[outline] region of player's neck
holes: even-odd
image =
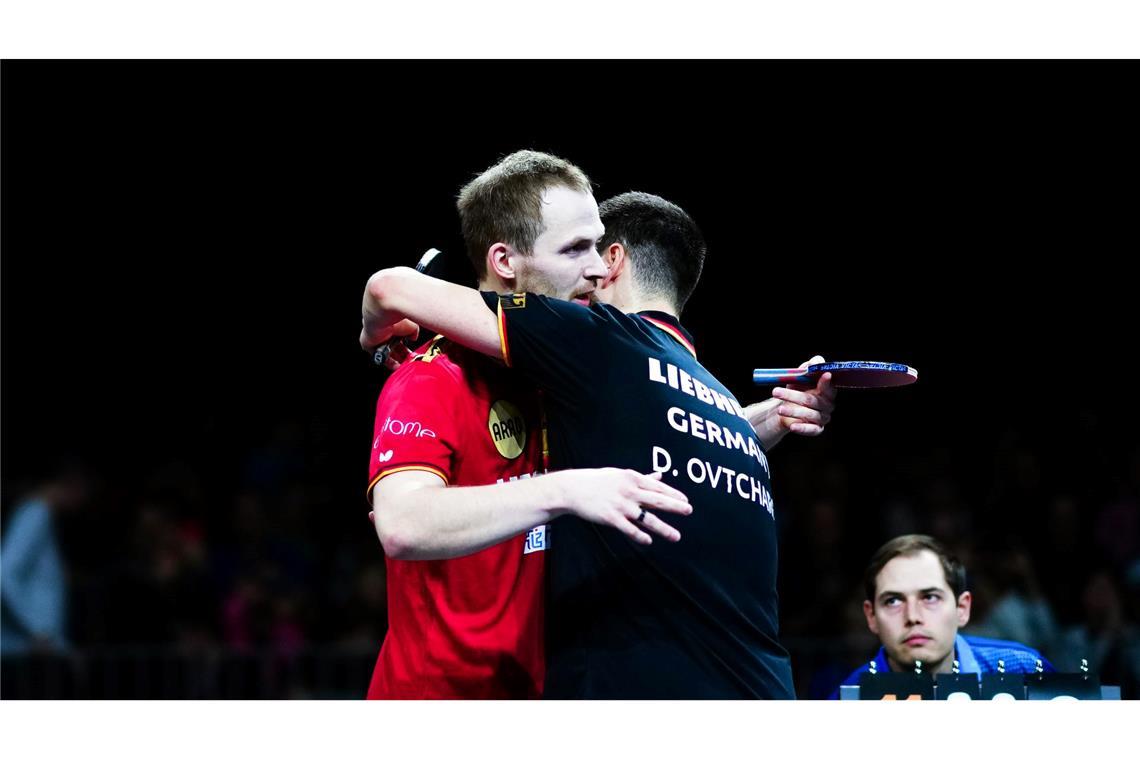
[[[614,306],[627,313],[637,313],[647,311],[653,311],[665,313],[679,320],[679,314],[674,304],[664,299],[657,297],[651,297],[641,298],[634,296],[620,304],[615,303]]]
[[[511,285],[502,279],[489,273],[488,275],[479,281],[477,285],[478,290],[484,292],[493,292],[501,294],[506,294],[514,292]]]

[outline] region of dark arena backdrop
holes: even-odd
[[[799,697],[822,698],[878,648],[861,617],[861,571],[875,547],[901,532],[931,532],[966,559],[976,609],[967,631],[1018,639],[1040,649],[1061,670],[1076,671],[1081,658],[1128,699],[1140,695],[1140,447],[1136,440],[1137,125],[1116,84],[1036,66],[631,62],[3,62],[2,497],[4,518],[62,468],[88,473],[82,501],[56,521],[67,586],[67,645],[2,657],[3,698],[355,698],[363,696],[386,625],[384,561],[364,500],[374,404],[384,378],[357,346],[362,288],[371,273],[441,247],[465,279],[454,198],[461,185],[505,154],[527,146],[567,157],[592,176],[599,200],[633,188],[662,195],[688,210],[706,233],[710,251],[703,280],[684,315],[704,363],[745,402],[765,396],[750,384],[752,367],[795,365],[811,356],[902,361],[920,369],[920,383],[902,390],[841,392],[833,422],[819,439],[787,439],[771,456],[780,545],[781,637],[791,652]]]

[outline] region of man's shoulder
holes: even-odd
[[[844,686],[858,685],[863,674],[870,671],[870,661],[864,663],[850,673],[846,679],[840,684]],[[888,668],[886,664],[884,651],[881,646],[872,661],[876,662],[876,667],[881,669],[881,672],[887,672]],[[836,699],[840,696],[838,687],[831,695],[831,699]]]
[[[509,312],[513,310],[523,311],[529,309],[534,312],[534,307],[540,307],[537,311],[552,312],[560,317],[573,320],[569,324],[579,323],[583,325],[596,325],[635,321],[636,316],[624,312],[608,304],[595,302],[587,306],[555,297],[532,292],[500,294],[499,307],[504,311]]]
[[[851,672],[842,683],[842,685],[857,685],[859,682],[862,675],[870,671],[869,664],[865,663]]]
[[[391,380],[398,382],[424,378],[437,378],[465,388],[468,375],[482,374],[488,365],[484,357],[457,344],[441,335],[438,335],[415,350],[412,354],[393,374]]]
[[[504,395],[523,398],[536,394],[534,386],[523,378],[492,359],[462,346],[442,336],[437,336],[426,344],[417,349],[411,357],[401,365],[385,384],[382,394],[402,394],[414,391],[418,388],[433,395],[444,394],[452,398],[485,399]]]
[[[46,502],[38,496],[31,496],[18,503],[13,509],[5,528],[5,533],[10,533],[18,526],[25,528],[37,528],[48,525],[51,520],[51,512]]]
[[[1010,640],[1006,640],[962,634],[962,636],[976,652],[980,649],[989,651],[994,650],[1018,651],[1036,654],[1038,651],[1022,643]]]
[[[432,341],[419,348],[407,359],[384,381],[379,393],[378,404],[382,407],[393,404],[443,402],[447,399],[462,399],[472,394],[468,380],[469,373],[461,360],[444,352],[437,342]]]
[[[1033,648],[1015,641],[972,636],[962,634],[962,638],[966,641],[984,672],[997,671],[998,661],[1002,661],[1007,672],[1033,672],[1039,660],[1044,660],[1040,652]]]

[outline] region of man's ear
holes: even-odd
[[[486,257],[488,272],[506,281],[513,281],[518,275],[517,267],[519,252],[505,243],[498,242],[489,247]]]
[[[957,604],[958,624],[959,628],[964,627],[969,622],[972,600],[972,596],[971,592],[965,590],[958,598]]]
[[[869,630],[875,635],[878,636],[879,634],[877,621],[874,615],[874,610],[872,602],[866,599],[863,603],[863,610]]]
[[[602,282],[601,287],[608,287],[620,277],[625,271],[628,261],[628,254],[621,243],[615,242],[609,245],[601,254],[603,264],[607,267],[608,273]]]

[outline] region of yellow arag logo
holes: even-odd
[[[517,407],[506,401],[496,401],[491,408],[488,421],[488,427],[492,440],[500,454],[507,459],[515,459],[521,454],[525,447],[527,434],[526,420]]]

